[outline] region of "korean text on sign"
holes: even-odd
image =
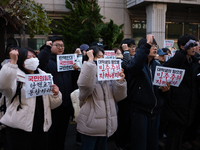
[[[180,84],[184,76],[185,72],[185,70],[183,69],[170,68],[168,67],[156,66],[155,77],[154,75],[154,80],[153,84],[155,85],[162,86],[166,86],[167,81],[171,86],[173,86],[178,87]]]
[[[120,75],[119,74],[121,71],[121,60],[119,59],[97,59],[97,65],[98,81],[110,80],[114,80],[121,79]]]
[[[75,62],[76,58],[76,54],[66,54],[62,55],[57,55],[57,71],[60,72],[66,71],[73,70],[73,65]]]
[[[174,40],[164,40],[164,47],[173,47],[174,43]]]
[[[25,81],[26,85],[26,98],[34,97],[44,95],[52,94],[51,90],[52,90],[51,84],[52,85],[53,83],[53,79],[51,74],[29,74],[25,76],[26,83]]]
[[[107,59],[115,59],[116,58],[115,53],[115,51],[113,50],[108,50],[110,51],[107,50],[105,51],[104,52],[104,58]]]

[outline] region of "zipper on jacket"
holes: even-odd
[[[153,114],[153,111],[154,109],[157,105],[157,97],[155,95],[153,85],[153,79],[152,74],[151,65],[149,65],[150,74],[151,78],[152,88],[153,94],[155,98],[156,101],[154,106],[151,110],[151,114]]]

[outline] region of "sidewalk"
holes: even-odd
[[[76,124],[70,123],[68,127],[68,129],[66,137],[65,148],[66,146],[65,150],[80,150],[81,148],[81,146],[77,145],[76,142]],[[115,150],[115,144],[114,140],[110,139],[112,140],[108,140],[107,148],[109,148],[106,150]]]

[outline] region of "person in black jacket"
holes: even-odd
[[[74,88],[75,83],[72,81],[77,81],[77,79],[73,79],[73,71],[57,72],[57,55],[62,55],[64,51],[64,45],[63,40],[61,37],[57,36],[52,36],[54,37],[50,37],[49,41],[46,42],[46,47],[39,53],[38,57],[40,61],[40,68],[47,72],[52,74],[54,82],[59,88],[62,94],[62,105],[57,108],[53,110],[52,111],[52,125],[49,131],[49,136],[48,134],[49,140],[48,139],[49,146],[49,150],[64,150],[65,138],[68,126],[68,123],[71,115],[72,109],[73,109],[71,100],[70,95],[75,89]]]
[[[174,56],[165,63],[164,62],[164,66],[169,67],[183,69],[185,70],[185,74],[181,83],[178,87],[171,87],[170,92],[168,99],[166,99],[164,107],[162,113],[162,117],[168,122],[167,133],[167,139],[165,147],[166,150],[182,150],[183,140],[183,136],[185,132],[186,128],[192,124],[195,112],[196,107],[198,103],[198,86],[199,88],[197,74],[199,73],[199,69],[200,65],[198,61],[200,60],[195,57],[195,52],[194,48],[196,45],[196,41],[192,40],[192,36],[190,35],[183,35],[185,36],[180,36],[178,40],[179,51],[178,49]]]
[[[162,87],[157,86],[153,85],[153,82],[155,71],[156,66],[159,65],[154,59],[157,53],[157,46],[155,41],[153,44],[154,39],[154,35],[147,35],[147,37],[140,40],[144,43],[139,48],[133,59],[131,59],[127,65],[128,77],[129,86],[128,91],[128,97],[131,102],[131,122],[132,120],[131,127],[131,150],[158,150],[158,132],[160,117],[161,108],[163,104],[163,96],[168,93],[170,87],[168,82],[166,86]]]

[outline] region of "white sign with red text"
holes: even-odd
[[[77,55],[75,54],[65,54],[61,55],[57,55],[57,71],[60,72],[74,70],[73,67],[73,63],[74,65],[76,58],[77,60]]]
[[[115,59],[116,58],[115,53],[115,51],[113,50],[107,50],[105,51],[104,52],[104,58],[107,59]]]
[[[179,87],[180,83],[181,83],[185,73],[185,70],[184,69],[180,69],[167,67],[160,66],[156,66],[155,77],[154,75],[154,80],[153,84],[155,85],[162,86],[166,86],[167,81],[171,86]]]
[[[121,60],[119,59],[97,59],[97,66],[98,70],[97,68],[98,81],[111,80],[116,80],[121,79],[120,75],[119,75],[121,71]]]
[[[53,94],[51,85],[53,84],[53,78],[51,74],[28,74],[25,76],[26,90],[26,98],[34,97],[44,95]]]
[[[174,43],[174,40],[164,40],[164,47],[173,47]]]

